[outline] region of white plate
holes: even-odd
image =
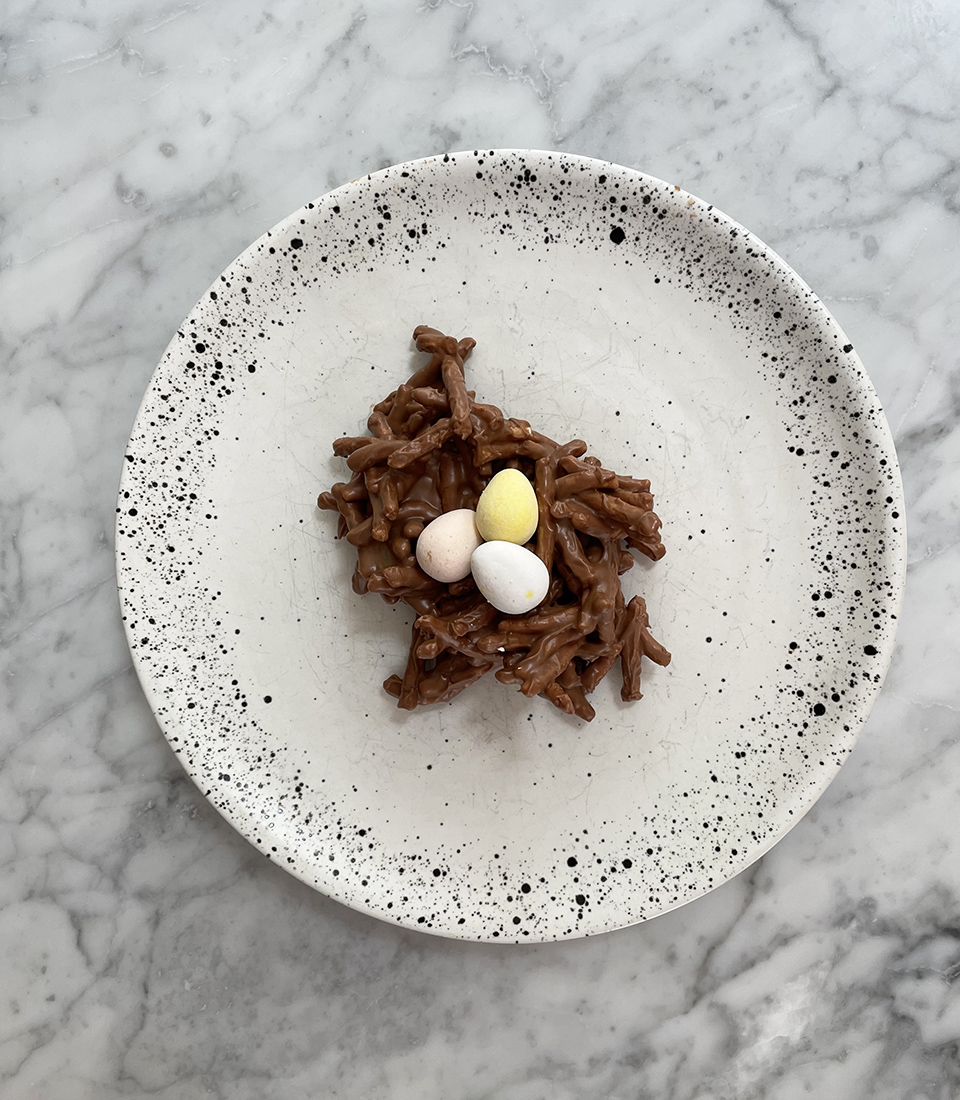
[[[118,508],[117,563],[126,630],[142,686],[173,749],[214,806],[268,856],[324,893],[378,917],[440,935],[521,942],[583,936],[644,920],[697,897],[741,871],[798,822],[837,772],[867,716],[890,658],[905,569],[902,494],[894,449],[878,400],[852,347],[815,294],[757,238],[700,200],[637,171],[565,154],[512,151],[437,157],[391,168],[347,185],[296,212],[251,246],[197,303],[169,346],[147,390],[127,452]],[[330,442],[363,431],[368,410],[423,360],[410,341],[418,323],[478,340],[467,370],[477,394],[561,441],[582,436],[609,468],[652,479],[668,556],[624,575],[624,591],[646,596],[655,635],[674,653],[670,668],[645,667],[643,701],[621,704],[617,671],[592,696],[598,717],[587,725],[486,678],[449,704],[401,713],[380,683],[404,665],[412,613],[350,590],[354,550],[335,540],[336,516],[315,509],[316,494],[346,473]]]

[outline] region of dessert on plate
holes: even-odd
[[[657,562],[665,552],[648,480],[612,473],[577,439],[560,444],[490,404],[480,403],[465,381],[464,363],[475,344],[420,325],[414,332],[415,344],[430,359],[374,408],[367,419],[368,435],[337,439],[333,453],[344,458],[353,476],[319,495],[318,507],[339,512],[338,535],[357,549],[353,583],[355,593],[377,592],[391,604],[401,600],[416,612],[406,669],[383,685],[404,709],[450,700],[488,672],[530,697],[542,695],[564,712],[589,721],[596,714],[587,697],[614,666],[620,664],[623,701],[639,700],[642,657],[667,666],[671,656],[650,633],[646,604],[639,594],[626,601],[619,578],[634,565],[633,549]]]

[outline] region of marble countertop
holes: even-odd
[[[958,551],[960,278],[960,15],[952,0],[879,0],[874,4],[745,0],[635,5],[636,15],[596,3],[386,2],[99,3],[83,7],[45,0],[10,7],[0,39],[0,356],[0,655],[2,703],[0,789],[0,1099],[51,1100],[328,1097],[505,1100],[947,1099],[960,1093],[960,744],[960,555]],[[908,587],[895,658],[879,701],[849,762],[811,813],[763,860],[709,896],[646,924],[587,940],[520,948],[458,943],[390,927],[325,899],[263,859],[202,799],[166,745],[134,676],[117,609],[112,532],[120,460],[140,398],[165,344],[204,288],[254,238],[304,201],[365,172],[434,152],[471,147],[561,148],[638,167],[711,200],[774,247],[821,296],[856,345],[885,406],[903,467],[910,535]]]

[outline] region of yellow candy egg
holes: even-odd
[[[504,541],[522,545],[531,539],[536,530],[538,522],[538,505],[535,491],[527,477],[519,470],[508,468],[500,471],[491,479],[480,496],[476,511],[476,526],[482,538],[487,541]]]

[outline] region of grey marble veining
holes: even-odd
[[[0,37],[0,670],[0,1096],[5,1100],[75,1100],[287,1097],[707,1100],[810,1097],[945,1100],[960,1093],[960,849],[957,832],[960,621],[958,317],[960,313],[960,15],[951,0],[883,0],[872,5],[743,1],[653,5],[447,3],[223,3],[151,5],[106,0],[83,8],[42,0],[9,5]],[[557,147],[634,165],[704,196],[755,231],[816,289],[854,341],[883,401],[898,444],[908,501],[911,546],[907,596],[893,669],[855,753],[810,815],[758,865],[702,900],[650,923],[591,940],[510,950],[438,940],[379,924],[317,895],[262,859],[209,808],[167,749],[133,676],[118,617],[111,536],[120,457],[148,378],[171,333],[204,288],[249,241],[311,196],[377,167],[450,148]]]

